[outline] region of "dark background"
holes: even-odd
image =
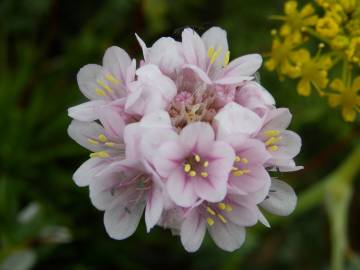
[[[261,82],[276,98],[278,107],[289,107],[294,116],[291,128],[303,137],[303,149],[296,162],[306,167],[303,171],[281,175],[281,179],[288,181],[299,194],[300,205],[292,216],[272,219],[273,228],[267,229],[259,225],[249,229],[246,243],[240,250],[230,253],[219,250],[208,237],[196,254],[185,253],[178,238],[160,228],[155,228],[150,234],[146,234],[143,220],[135,235],[125,241],[115,241],[108,237],[101,222],[103,214],[90,205],[87,188],[79,188],[72,182],[72,174],[81,163],[87,159],[88,153],[67,136],[66,130],[70,120],[67,115],[67,108],[85,101],[77,87],[76,74],[80,67],[89,63],[99,63],[106,48],[112,45],[120,46],[139,59],[141,52],[133,33],[138,33],[149,46],[159,37],[167,35],[178,39],[184,26],[190,26],[201,32],[214,25],[220,26],[227,30],[232,57],[254,52],[264,54],[272,48],[270,30],[279,24],[269,20],[269,15],[282,13],[283,1],[256,0],[222,1],[188,0],[179,1],[153,0],[140,1],[130,0],[85,1],[53,0],[0,0],[0,242],[0,269],[129,269],[302,269],[330,269],[339,254],[344,262],[344,269],[360,269],[356,252],[360,252],[360,205],[358,177],[341,192],[342,185],[331,188],[329,184],[333,178],[341,179],[341,173],[333,174],[359,143],[359,122],[348,124],[343,121],[339,112],[328,107],[326,100],[314,95],[304,98],[296,94],[296,83],[290,80],[280,81],[275,74],[261,69]],[[347,163],[356,170],[360,162],[358,158]],[[339,253],[342,241],[346,242],[346,247]]]

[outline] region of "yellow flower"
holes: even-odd
[[[300,78],[297,86],[297,90],[299,95],[308,96],[310,95],[312,86],[318,91],[320,95],[325,95],[321,90],[327,86],[328,82],[328,70],[331,66],[332,62],[330,56],[319,56],[319,52],[317,57],[312,58],[308,50],[304,49],[301,49],[292,53],[290,57],[291,61],[296,65],[288,74],[291,78]]]
[[[341,50],[347,47],[349,43],[349,41],[348,37],[342,35],[338,35],[333,39],[332,39],[330,43],[331,43],[331,47],[335,49],[336,50]]]
[[[350,13],[354,11],[357,5],[357,0],[339,0],[339,2],[340,4],[347,13]]]
[[[335,107],[342,105],[342,115],[345,121],[349,122],[353,122],[355,120],[357,112],[360,112],[360,96],[357,94],[360,89],[360,76],[355,78],[351,86],[347,87],[340,79],[336,79],[330,84],[330,88],[331,88],[338,93],[329,94],[329,102],[330,106]]]
[[[355,63],[359,63],[360,61],[360,36],[357,37],[353,38],[352,38],[350,42],[350,44],[346,52],[347,58],[348,56],[349,61],[351,61]]]
[[[332,17],[328,16],[318,20],[316,26],[316,31],[321,35],[328,38],[332,38],[336,36],[338,33],[340,29],[338,24]]]
[[[272,44],[272,50],[271,50],[269,59],[265,62],[265,67],[270,71],[278,70],[276,71],[281,75],[287,74],[288,71],[291,66],[289,62],[289,56],[294,46],[292,42],[287,39],[286,39],[282,42],[279,38],[275,37]]]
[[[279,31],[282,36],[290,36],[295,43],[301,41],[301,31],[303,27],[315,25],[317,20],[317,15],[313,15],[315,10],[313,6],[310,3],[306,5],[298,12],[297,5],[298,3],[295,1],[286,1],[284,8],[285,18],[285,22]]]

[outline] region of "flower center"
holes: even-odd
[[[111,141],[103,134],[99,134],[97,138],[89,138],[87,139],[88,143],[92,144],[93,145],[101,145],[108,148],[116,149],[120,150],[121,149],[121,145],[117,143]],[[107,158],[111,156],[109,155],[108,151],[103,150],[105,151],[100,151],[92,153],[90,155],[91,158],[96,158],[94,157],[103,158]]]
[[[245,168],[248,163],[249,162],[247,158],[243,157],[240,157],[238,154],[235,159],[234,164],[232,170],[232,175],[237,177],[251,172],[251,170]]]
[[[209,165],[209,161],[207,160],[202,160],[201,156],[200,155],[195,153],[191,156],[187,158],[186,159],[184,164],[183,167],[184,172],[188,174],[190,177],[194,177],[199,175],[204,178],[208,178],[208,174],[207,169]]]
[[[264,134],[266,138],[265,145],[268,151],[273,152],[278,150],[279,148],[279,146],[275,144],[282,140],[282,137],[278,135],[280,135],[280,131],[278,130],[268,130],[263,133]]]
[[[227,224],[227,220],[223,214],[231,212],[233,210],[231,205],[227,203],[223,202],[222,202],[209,206],[211,205],[207,205],[203,206],[206,207],[206,214],[207,218],[206,219],[209,226],[212,226],[215,222],[216,219],[220,220],[223,224]]]

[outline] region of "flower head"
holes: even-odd
[[[259,221],[269,227],[268,222],[261,212],[260,207],[279,215],[289,214],[295,208],[296,196],[286,184],[272,181],[267,170],[291,171],[299,169],[293,159],[300,149],[301,140],[294,132],[286,130],[290,122],[288,110],[276,109],[274,97],[255,80],[255,73],[261,67],[262,59],[258,54],[247,55],[230,60],[226,31],[214,26],[201,36],[192,29],[184,29],[181,42],[168,37],[160,38],[149,49],[137,35],[144,57],[140,62],[140,68],[121,48],[113,47],[105,53],[103,66],[89,65],[80,70],[78,76],[80,90],[92,101],[70,108],[69,115],[74,118],[68,129],[69,135],[82,146],[93,152],[88,160],[74,173],[74,182],[80,186],[89,186],[91,203],[104,213],[104,222],[107,233],[114,239],[125,239],[134,233],[144,212],[146,227],[148,232],[156,225],[171,229],[174,234],[179,235],[186,250],[192,252],[198,249],[207,229],[217,245],[224,250],[231,251],[240,247],[245,240],[245,230]]]

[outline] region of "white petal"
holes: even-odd
[[[68,115],[72,118],[81,121],[90,122],[88,121],[93,121],[98,119],[98,116],[96,112],[96,108],[99,106],[104,105],[106,102],[102,100],[96,100],[92,101],[86,102],[76,106],[74,106],[68,109]]]
[[[240,134],[250,135],[259,130],[261,126],[261,120],[259,116],[250,110],[236,103],[231,102],[219,111],[215,117],[213,123],[217,131],[217,139],[221,139],[231,135]]]
[[[98,77],[102,74],[103,70],[103,68],[99,65],[93,64],[89,64],[87,65],[86,65],[80,69],[77,75],[77,81],[81,92],[90,100],[102,99],[104,98],[98,95],[97,95],[95,90],[99,87],[96,81]]]
[[[150,232],[151,228],[153,228],[159,220],[163,211],[164,205],[163,196],[161,188],[155,185],[154,185],[151,190],[148,194],[147,203],[145,213],[145,219],[147,230],[147,232]]]
[[[103,65],[106,70],[112,73],[115,78],[117,78],[124,82],[126,78],[126,76],[127,70],[131,64],[131,60],[129,56],[125,50],[116,46],[111,46],[113,47],[108,48],[105,53],[103,59]]]
[[[219,27],[212,27],[206,31],[201,37],[204,42],[207,50],[211,47],[213,47],[215,51],[221,48],[221,52],[217,58],[214,65],[221,66],[224,64],[224,57],[228,50],[227,34],[224,30]]]
[[[206,226],[205,221],[198,212],[195,209],[188,213],[188,214],[181,227],[180,235],[181,239],[181,241],[185,249],[189,252],[194,252],[198,250],[204,238],[206,230]]]
[[[297,201],[297,197],[292,187],[280,180],[272,179],[272,183],[270,189],[269,198],[264,201],[259,205],[268,211],[276,215],[282,216],[286,216],[292,213],[296,206]]]
[[[108,162],[107,160],[95,158],[90,158],[81,165],[75,172],[73,176],[73,179],[77,186],[88,186],[96,174],[101,171],[105,167]]]
[[[230,252],[235,250],[241,247],[245,240],[246,232],[244,228],[236,225],[230,222],[224,224],[220,221],[216,221],[213,225],[208,227],[209,231],[210,234],[215,243],[221,248],[225,250]]]

